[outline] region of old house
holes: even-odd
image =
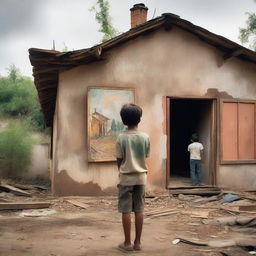
[[[46,124],[52,128],[51,175],[53,193],[59,195],[91,195],[112,193],[115,189],[118,178],[116,163],[112,161],[90,162],[88,156],[88,114],[86,110],[89,87],[134,88],[137,102],[144,110],[140,129],[146,131],[151,137],[151,156],[149,160],[148,189],[168,187],[177,177],[189,178],[187,147],[190,135],[197,131],[205,148],[204,172],[203,179],[205,184],[215,184],[223,187],[256,189],[256,53],[236,43],[196,25],[176,15],[168,13],[146,22],[147,9],[142,3],[131,8],[131,29],[115,38],[91,48],[63,53],[51,50],[29,49],[30,59],[41,105],[44,113]]]
[[[92,135],[97,137],[98,136],[103,136],[107,134],[109,126],[108,122],[109,120],[109,118],[108,118],[103,115],[99,113],[95,110],[91,117],[91,127]]]

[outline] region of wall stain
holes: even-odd
[[[75,195],[82,196],[97,196],[108,195],[112,195],[116,194],[117,189],[114,187],[109,187],[104,190],[102,190],[98,184],[91,182],[86,183],[78,182],[75,181],[68,175],[66,170],[61,170],[60,173],[55,173],[54,186],[53,194],[59,196],[71,196]]]
[[[234,99],[233,97],[226,92],[224,91],[220,91],[216,88],[208,88],[206,93],[205,96],[212,97],[221,98],[230,99]]]

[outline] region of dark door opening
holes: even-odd
[[[202,182],[209,185],[213,183],[213,148],[212,143],[213,139],[213,135],[214,101],[213,99],[169,99],[169,129],[168,133],[169,139],[169,161],[168,172],[169,185],[190,185],[190,178],[189,155],[187,148],[190,143],[190,138],[193,133],[198,133],[200,142],[204,145],[204,160],[202,164]]]

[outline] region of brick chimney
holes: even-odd
[[[131,28],[133,28],[146,22],[147,20],[147,14],[148,8],[142,3],[138,3],[140,4],[136,4],[130,9],[131,13]]]

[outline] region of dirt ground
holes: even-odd
[[[183,243],[173,244],[173,240],[180,237],[200,241],[229,239],[239,235],[244,237],[244,233],[238,233],[230,227],[225,226],[209,221],[221,216],[232,216],[234,213],[218,209],[219,202],[214,202],[203,204],[204,208],[199,208],[198,205],[191,204],[191,200],[181,200],[176,197],[170,197],[167,192],[151,198],[146,198],[145,219],[142,238],[143,251],[139,252],[124,253],[118,250],[117,245],[123,240],[123,236],[121,224],[121,216],[117,211],[117,202],[115,197],[72,197],[58,198],[52,197],[49,193],[37,195],[25,200],[30,201],[50,201],[52,204],[50,210],[56,211],[54,214],[41,217],[23,217],[19,215],[25,211],[0,211],[0,256],[26,256],[30,255],[45,256],[79,256],[100,255],[109,256],[133,254],[159,256],[174,256],[178,255],[201,256],[230,255],[234,256],[249,255],[248,252],[240,247],[234,246],[222,248],[216,248],[205,246],[196,246]],[[173,210],[172,214],[165,216],[147,216],[148,213],[155,211],[163,211],[167,209]],[[72,199],[83,203],[87,205],[86,209],[77,207],[65,200]],[[10,199],[14,202],[18,198],[14,196]],[[134,234],[134,226],[132,230]]]

